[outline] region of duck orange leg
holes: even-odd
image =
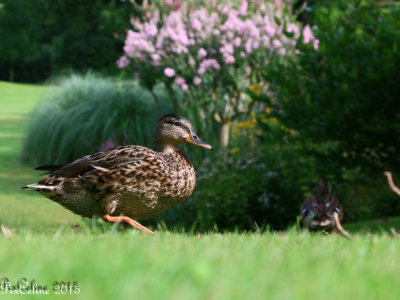
[[[154,234],[154,232],[150,230],[136,221],[126,216],[111,216],[107,214],[106,214],[102,216],[103,220],[104,220],[111,223],[118,222],[123,222],[128,224],[135,228],[147,233]]]

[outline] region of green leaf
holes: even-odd
[[[275,23],[280,26],[281,25],[281,21],[278,17],[274,16]]]

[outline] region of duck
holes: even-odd
[[[137,221],[158,215],[188,199],[194,190],[196,181],[195,170],[185,153],[176,146],[180,144],[187,143],[209,150],[213,150],[212,146],[203,141],[195,134],[191,122],[183,116],[174,114],[167,114],[159,119],[155,131],[153,149],[137,145],[131,145],[115,147],[105,151],[82,157],[68,164],[62,165],[47,165],[36,167],[35,170],[44,170],[47,176],[36,183],[23,186],[22,189],[28,189],[36,191],[74,213],[81,216],[91,218],[100,217],[107,222],[113,223],[118,222],[125,223],[141,231],[151,234],[155,233]]]
[[[331,231],[336,228],[346,237],[350,238],[349,233],[342,228],[341,221],[344,215],[343,208],[336,196],[330,194],[332,189],[331,184],[326,177],[322,176],[317,181],[316,186],[312,195],[307,197],[300,209],[300,222],[311,231],[320,230],[324,230]]]

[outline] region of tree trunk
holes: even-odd
[[[13,65],[11,62],[9,69],[9,81],[12,82],[14,81],[14,70]]]
[[[228,146],[229,142],[230,131],[231,123],[228,121],[224,121],[226,122],[222,123],[220,135],[220,145],[221,149],[225,149]]]

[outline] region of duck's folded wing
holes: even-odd
[[[306,198],[303,204],[300,209],[300,218],[303,219],[307,216],[309,211],[312,206],[312,204],[316,202],[316,197],[312,195]]]
[[[85,175],[95,169],[108,169],[117,167],[136,160],[145,153],[143,149],[150,151],[150,149],[138,146],[120,146],[122,147],[113,148],[107,151],[85,156],[76,160],[70,164],[62,165],[48,165],[35,168],[37,170],[44,170],[49,171],[50,175],[53,176],[68,178],[73,178]]]

